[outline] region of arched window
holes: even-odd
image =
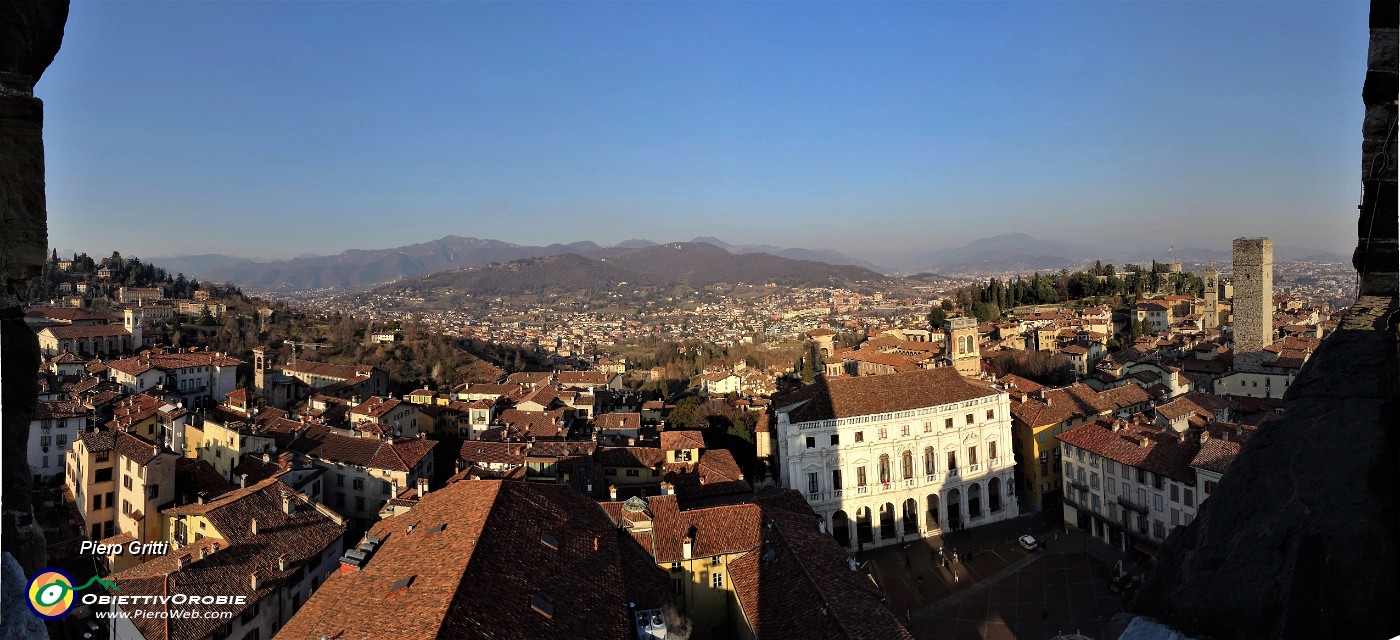
[[[913,476],[913,461],[912,452],[908,450],[904,450],[902,457],[903,477],[905,479],[911,479]]]

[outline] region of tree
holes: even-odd
[[[211,313],[208,304],[202,307],[197,323],[198,325],[207,327],[214,326],[217,324]]]
[[[940,304],[941,308],[946,312],[950,312],[954,310],[955,306],[953,302],[948,299],[943,299]]]
[[[679,400],[666,419],[668,428],[701,428],[708,425],[701,410],[702,400],[696,396],[690,396]]]
[[[939,306],[933,306],[927,317],[929,325],[932,331],[940,331],[947,319],[947,310]],[[946,299],[943,303],[951,305]]]

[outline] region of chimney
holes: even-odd
[[[672,484],[667,482],[662,482],[660,485],[661,495],[665,496],[672,495],[674,491]]]
[[[291,514],[293,511],[293,507],[292,500],[290,496],[284,496],[282,500],[282,509],[284,514]]]
[[[251,577],[251,588],[255,591],[259,589],[262,585],[262,581],[256,572],[253,572],[250,577]]]
[[[683,558],[687,560],[692,559],[693,551],[693,540],[690,536],[683,539]]]
[[[239,474],[239,484],[240,488],[246,488],[247,484],[247,474]]]
[[[279,571],[285,572],[288,568],[288,564],[287,559],[285,555],[279,555],[278,560],[278,567]]]
[[[267,452],[263,452],[262,459],[264,463],[270,463],[270,456]]]
[[[1121,431],[1122,427],[1121,421],[1115,419],[1112,421],[1111,426],[1112,432],[1117,433]]]
[[[394,480],[391,484],[390,491],[390,499],[394,499],[398,497],[399,490],[398,481]]]
[[[250,535],[254,536],[258,535],[258,521],[256,518],[252,518],[250,526]]]
[[[1205,444],[1210,437],[1209,431],[1203,428],[1199,434],[1198,440],[1200,444]]]
[[[417,479],[417,491],[420,498],[429,492],[429,482],[427,478],[420,478]]]
[[[610,485],[609,490],[610,500],[617,500],[617,487],[614,485]]]
[[[189,556],[180,556],[178,563],[179,570],[184,570],[188,568],[191,562]],[[203,553],[201,550],[201,557],[203,557]]]

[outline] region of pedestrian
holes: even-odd
[[[953,573],[954,582],[956,583],[960,582],[960,578],[959,575],[955,569]]]

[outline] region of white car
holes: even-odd
[[[1019,543],[1025,550],[1032,551],[1039,547],[1039,543],[1036,538],[1030,535],[1023,535],[1018,538]]]

